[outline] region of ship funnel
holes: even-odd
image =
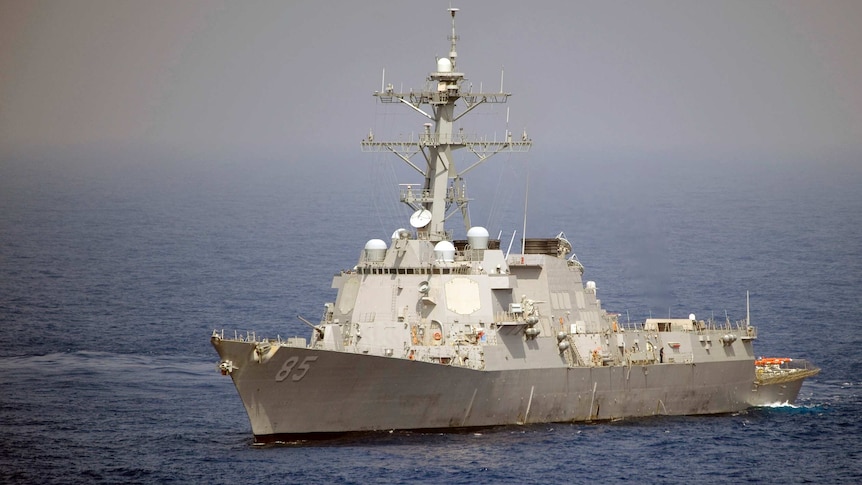
[[[451,242],[443,240],[437,243],[434,248],[435,258],[437,262],[454,262],[455,250],[454,246]]]
[[[377,239],[372,239],[367,242],[364,249],[366,262],[380,262],[384,261],[387,248],[386,244],[383,240]]]
[[[467,233],[467,239],[469,244],[472,249],[488,249],[489,233],[484,227],[478,226],[474,226],[469,229]]]

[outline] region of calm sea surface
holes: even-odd
[[[529,235],[542,238],[565,231],[607,308],[638,322],[651,314],[743,319],[746,290],[750,292],[759,355],[808,358],[824,370],[804,385],[797,405],[754,409],[734,415],[626,420],[611,423],[530,425],[454,434],[382,433],[326,442],[254,447],[247,418],[231,382],[216,371],[217,356],[208,343],[212,329],[254,330],[260,335],[307,336],[296,314],[315,320],[335,294],[329,287],[334,272],[353,266],[366,239],[383,238],[407,222],[380,210],[368,190],[391,190],[376,183],[373,169],[333,175],[331,170],[289,172],[281,163],[169,163],[157,157],[78,156],[0,159],[0,482],[59,483],[173,482],[182,483],[583,483],[588,481],[650,483],[858,483],[862,478],[862,175],[861,162],[830,165],[809,163],[792,168],[771,164],[698,167],[696,163],[653,167],[621,163],[581,172],[576,159],[566,171],[536,168],[531,182]],[[495,198],[475,202],[473,218],[507,240],[522,224],[523,183],[501,188],[497,180],[524,173],[515,168],[501,177],[483,167],[492,183],[473,180],[477,195],[498,190]]]

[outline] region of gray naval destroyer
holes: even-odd
[[[392,152],[424,177],[424,184],[401,185],[400,200],[411,207],[410,229],[398,228],[388,240],[368,240],[355,267],[334,276],[335,302],[325,303],[321,322],[312,325],[310,341],[302,337],[269,339],[214,330],[211,341],[220,357],[219,370],[232,379],[248,415],[256,442],[354,432],[382,430],[434,430],[550,422],[582,422],[646,416],[731,413],[755,406],[795,401],[804,379],[820,371],[804,360],[784,358],[755,359],[756,328],[747,319],[735,323],[687,318],[651,318],[636,324],[624,323],[601,306],[595,282],[582,280],[584,270],[563,233],[551,238],[521,238],[517,254],[490,237],[487,229],[470,225],[463,175],[496,153],[527,151],[533,143],[527,134],[495,140],[468,135],[453,126],[467,114],[484,103],[506,103],[509,92],[472,92],[456,68],[455,8],[451,9],[450,55],[439,59],[423,90],[397,92],[390,84],[374,94],[380,102],[402,104],[429,120],[416,138],[406,141],[382,141],[369,134],[361,143],[362,150]],[[444,222],[459,211],[464,221],[467,240],[455,240]],[[476,156],[473,164],[459,171],[452,153],[464,149]]]

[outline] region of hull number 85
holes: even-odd
[[[298,356],[292,356],[285,361],[282,367],[276,375],[275,380],[280,383],[289,377],[294,382],[299,381],[303,378],[311,367],[311,363],[317,360],[319,356],[308,356],[302,359],[301,364]]]

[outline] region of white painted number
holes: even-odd
[[[319,357],[315,356],[311,356],[305,357],[299,365],[295,365],[299,362],[299,357],[293,356],[286,360],[274,379],[278,382],[282,382],[290,376],[292,381],[296,382],[302,379],[310,368],[312,362],[316,361]]]

